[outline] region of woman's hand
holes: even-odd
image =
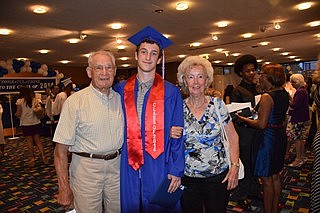
[[[238,177],[239,167],[235,166],[236,165],[232,165],[229,167],[229,171],[226,176],[222,182],[223,183],[227,181],[228,181],[227,190],[231,190],[236,188],[238,185]]]
[[[178,126],[172,126],[170,130],[170,137],[176,139],[180,138],[182,134],[183,128]]]

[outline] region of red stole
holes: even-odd
[[[155,74],[155,78],[147,101],[145,116],[145,146],[146,152],[152,156],[155,159],[164,152],[164,81],[159,74]],[[126,111],[127,121],[127,139],[128,163],[134,168],[132,169],[138,170],[144,163],[141,130],[135,101],[134,92],[135,83],[136,79],[136,74],[127,80],[124,89],[124,102]]]

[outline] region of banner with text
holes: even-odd
[[[33,91],[38,92],[42,92],[54,85],[56,84],[56,78],[54,77],[47,77],[43,78],[39,77],[15,77],[9,78],[11,77],[7,78],[0,78],[0,94],[2,94],[19,93],[20,87],[23,86],[30,87]]]

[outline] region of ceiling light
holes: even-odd
[[[38,53],[45,54],[46,54],[50,51],[46,49],[42,49],[38,51],[40,52]]]
[[[60,62],[63,64],[67,64],[71,62],[68,60],[61,60]]]
[[[191,47],[197,47],[201,45],[201,43],[199,42],[193,42],[195,43],[191,43],[190,46]]]
[[[311,27],[316,27],[320,25],[320,21],[314,21],[307,24]]]
[[[163,34],[163,36],[167,38],[172,37],[168,34]]]
[[[249,38],[253,36],[253,33],[247,33],[240,35],[244,38]]]
[[[206,59],[209,59],[209,54],[200,54],[199,56]]]
[[[4,29],[0,29],[0,35],[9,35],[11,32],[11,30],[3,28]]]
[[[217,64],[223,62],[220,60],[215,60],[217,61],[212,61]]]
[[[214,41],[218,40],[218,36],[216,34],[212,34],[212,38]]]
[[[272,62],[266,62],[263,64],[270,64]]]
[[[275,51],[275,52],[280,50],[282,48],[274,48],[271,50]]]
[[[125,61],[129,59],[129,57],[120,57],[119,59],[123,61]]]
[[[29,58],[21,57],[19,58],[15,58],[19,61],[27,61],[28,59]]]
[[[282,52],[281,55],[285,55],[283,56],[289,55],[289,52]]]
[[[176,5],[176,10],[180,11],[188,9],[188,4],[185,2],[178,2]]]
[[[31,10],[35,13],[38,14],[42,14],[46,13],[49,9],[48,7],[41,5],[33,5],[35,6],[31,6]]]
[[[183,54],[181,54],[177,56],[180,58],[185,58],[187,56]]]
[[[122,24],[120,23],[114,23],[110,24],[110,27],[113,29],[121,29],[122,28]]]
[[[227,27],[229,23],[228,21],[219,21],[221,22],[217,22],[216,25],[221,28],[223,27]]]
[[[87,37],[87,35],[81,32],[79,36],[80,39],[83,40]]]
[[[80,39],[76,38],[71,38],[73,39],[68,39],[67,41],[72,44],[79,43]]]
[[[217,52],[221,52],[225,49],[219,48],[214,50]]]
[[[227,58],[229,56],[229,52],[227,51],[224,52],[224,53]]]
[[[227,65],[231,66],[235,63],[227,63]]]
[[[315,35],[317,38],[320,38],[320,33],[319,33]]]
[[[290,56],[287,58],[292,59],[293,59],[297,57],[298,56]]]
[[[281,27],[279,23],[280,22],[275,22],[274,24],[274,28],[277,30],[279,30]]]
[[[123,45],[120,45],[116,47],[120,50],[126,49],[125,48],[127,47]]]
[[[116,37],[116,42],[117,44],[121,44],[122,42],[122,40],[120,38]]]
[[[231,54],[231,55],[236,57],[240,55],[240,53],[235,53]]]
[[[262,46],[266,46],[271,42],[264,41],[266,42],[260,42],[259,44]]]
[[[257,59],[257,62],[260,63],[264,60],[261,59]]]
[[[301,59],[299,58],[297,59],[293,59],[296,61],[301,61]]]
[[[305,3],[301,3],[295,6],[298,10],[305,10],[311,8],[311,6],[315,3],[311,2],[303,2]]]
[[[131,65],[129,64],[123,64],[120,66],[125,67],[129,67]]]
[[[86,57],[87,57],[88,59],[91,54],[92,53],[90,53],[82,55]]]

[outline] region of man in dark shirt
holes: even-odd
[[[252,146],[254,140],[257,136],[257,130],[236,121],[235,126],[237,132],[239,136],[240,152],[240,157],[244,165],[245,171],[245,175],[244,179],[239,182],[239,186],[234,193],[233,196],[234,199],[239,199],[238,202],[241,206],[247,208],[247,210],[256,210],[253,204],[251,205],[253,199],[259,198],[261,193],[261,189],[257,177],[254,177],[251,169],[252,155],[251,156]],[[255,76],[258,65],[255,57],[251,55],[242,55],[235,63],[234,70],[236,74],[240,76],[242,79],[239,85],[232,91],[231,96],[231,102],[243,103],[247,102],[251,102],[252,107],[256,106],[255,105],[255,96],[259,94],[256,85],[253,81]]]

